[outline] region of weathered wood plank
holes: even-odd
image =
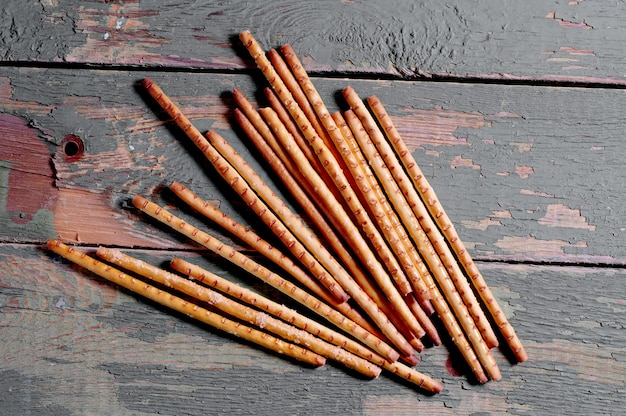
[[[514,1],[447,2],[394,0],[359,2],[317,1],[305,8],[299,1],[231,2],[201,2],[179,0],[165,4],[157,0],[124,2],[70,0],[30,2],[10,0],[3,10],[4,16],[0,25],[0,60],[13,61],[225,69],[251,66],[249,61],[233,47],[233,39],[241,31],[249,28],[267,49],[290,42],[303,56],[308,69],[312,71],[340,71],[350,73],[377,73],[403,77],[440,76],[485,79],[563,81],[624,84],[623,16],[626,8],[623,2],[604,3],[587,1],[547,2],[542,0]]]
[[[477,258],[522,261],[549,261],[602,264],[624,264],[626,203],[622,188],[626,178],[622,165],[626,150],[622,137],[624,97],[620,90],[347,80],[318,78],[314,82],[331,109],[346,108],[336,97],[339,90],[351,84],[363,98],[376,93],[387,107],[464,240]],[[254,99],[266,84],[246,75],[234,75],[17,69],[0,69],[2,127],[5,138],[0,153],[2,180],[2,240],[32,242],[58,236],[68,242],[154,247],[180,247],[186,241],[145,223],[127,204],[134,194],[141,193],[173,208],[181,205],[163,189],[173,180],[180,181],[247,224],[253,220],[239,201],[185,137],[169,123],[135,83],[150,74],[181,107],[202,132],[215,127],[271,182],[275,183],[230,121],[233,104],[227,96],[235,85]],[[85,145],[80,157],[65,155],[67,136],[77,136]],[[47,161],[52,154],[52,171]]]
[[[33,245],[3,245],[0,250],[0,325],[3,341],[0,345],[0,397],[10,414],[44,413],[59,414],[245,414],[326,414],[340,412],[350,414],[473,414],[545,414],[557,411],[572,414],[614,414],[625,406],[626,344],[623,337],[626,294],[623,283],[626,275],[623,269],[518,265],[479,263],[498,300],[527,347],[531,359],[521,365],[509,364],[503,351],[493,350],[503,374],[503,380],[475,386],[463,370],[450,365],[450,346],[428,347],[421,355],[420,370],[446,383],[443,393],[429,397],[387,375],[368,382],[336,365],[311,369],[247,345],[131,295]],[[228,278],[262,290],[244,275],[196,254],[165,251],[133,251],[129,253],[161,266],[174,255],[181,255]]]

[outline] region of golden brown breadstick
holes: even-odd
[[[365,141],[369,140],[368,134],[364,129],[362,124],[352,110],[346,110],[343,116],[338,112],[334,113],[332,116],[341,130],[345,132],[344,135],[351,151],[354,155],[359,164],[363,167],[364,175],[370,179],[370,183],[373,190],[376,194],[376,199],[382,206],[392,225],[396,230],[401,242],[404,246],[409,258],[409,263],[405,266],[413,269],[407,275],[414,289],[414,292],[422,307],[429,314],[433,314],[432,306],[428,301],[430,295],[422,276],[430,273],[419,255],[416,248],[410,239],[404,226],[391,206],[377,179],[373,173],[358,144],[359,141]],[[355,138],[356,134],[361,138],[358,142]]]
[[[312,275],[318,279],[338,301],[345,301],[349,298],[342,286],[324,268],[296,237],[290,228],[283,223],[252,190],[250,186],[220,153],[208,142],[170,99],[149,77],[143,81],[143,85],[149,93],[187,135],[213,165],[217,171],[279,238],[298,260],[309,269]],[[299,226],[298,230],[306,231],[307,229],[298,219],[290,221],[291,226]],[[210,131],[208,135],[221,142],[224,140],[214,131]],[[283,217],[291,220],[294,216],[287,215]],[[287,207],[283,204],[283,213],[288,211]]]
[[[393,146],[396,153],[400,158],[422,200],[426,201],[425,205],[450,244],[478,293],[507,342],[519,362],[527,361],[528,357],[523,346],[492,293],[459,236],[453,224],[445,212],[435,193],[393,123],[380,101],[377,97],[373,96],[367,99],[368,104],[382,127],[389,141]]]
[[[310,277],[307,273],[281,252],[248,228],[239,223],[217,208],[204,201],[179,182],[174,181],[170,186],[171,191],[195,210],[222,227],[279,266],[321,299],[369,331],[375,333],[380,337],[377,330],[367,321],[363,318],[359,312],[350,306],[349,302],[339,302],[332,296],[315,280]]]
[[[382,267],[355,225],[328,189],[326,185],[308,162],[282,124],[274,111],[270,108],[264,108],[259,111],[275,132],[277,138],[296,163],[306,178],[310,180],[317,193],[316,200],[322,204],[326,204],[326,210],[330,216],[334,214],[337,225],[351,245],[354,252],[358,254],[398,315],[403,319],[416,336],[421,337],[425,333]],[[354,195],[355,203],[358,203],[358,197]]]
[[[332,308],[293,284],[287,281],[253,260],[208,234],[190,225],[161,207],[138,195],[133,198],[133,205],[137,208],[166,225],[179,232],[245,270],[266,283],[305,306],[322,317],[353,336],[384,357],[393,362],[399,358],[399,353],[384,342]]]
[[[429,214],[411,181],[404,171],[391,147],[372,116],[356,93],[351,87],[346,87],[343,92],[344,97],[353,110],[361,120],[365,128],[384,162],[396,181],[397,185],[402,191],[413,210],[424,231],[428,236],[435,251],[448,272],[450,278],[454,283],[470,314],[488,347],[497,346],[498,341],[465,276],[462,272],[455,258]]]
[[[370,159],[375,172],[386,191],[403,222],[429,267],[431,272],[448,301],[467,337],[475,350],[475,354],[491,378],[497,380],[501,378],[497,365],[459,293],[422,227],[412,210],[406,209],[406,202],[412,203],[398,190],[399,185],[391,175],[387,166],[371,140],[359,143],[365,156]],[[354,91],[349,87],[344,90],[344,95],[355,113],[365,126],[366,114],[363,114],[364,106]],[[432,276],[423,276],[432,292],[436,287],[432,280]],[[479,365],[470,364],[476,375],[480,380]],[[447,327],[448,331],[452,334],[457,334],[456,329]],[[465,358],[471,360],[476,359],[471,354]]]
[[[393,252],[388,254],[392,257],[395,253],[395,263],[399,265],[393,267],[401,267],[405,274],[398,273],[395,282],[402,295],[406,296],[412,292],[412,286],[406,278],[422,282],[422,278],[405,248],[398,230],[398,226],[394,226],[389,211],[385,210],[384,199],[377,182],[372,181],[372,176],[366,163],[361,163],[355,149],[348,143],[353,139],[351,130],[339,112],[331,115],[342,136],[342,140],[337,139],[333,142],[342,157],[360,192],[364,205],[369,209],[371,216],[377,223],[379,229]]]
[[[244,180],[249,183],[252,189],[283,222],[288,229],[294,234],[296,238],[304,244],[315,260],[319,262],[330,274],[335,281],[342,282],[352,279],[343,267],[335,258],[309,227],[304,224],[300,217],[296,216],[284,203],[224,139],[212,130],[207,136],[212,144],[239,173]],[[303,254],[299,254],[302,258],[302,262],[310,268],[313,260]]]
[[[381,369],[364,359],[326,342],[310,333],[279,320],[265,313],[242,304],[220,294],[211,289],[169,272],[116,250],[100,246],[97,251],[97,255],[103,259],[125,269],[129,270],[160,284],[188,295],[200,301],[205,302],[227,314],[262,330],[276,335],[288,341],[302,346],[324,357],[331,359],[357,371],[366,376],[376,378],[380,373]],[[210,272],[206,272],[211,276],[218,277]]]
[[[178,312],[185,314],[195,319],[221,330],[249,341],[281,354],[289,356],[312,365],[319,366],[325,364],[325,358],[299,346],[283,341],[265,333],[231,320],[188,301],[172,295],[142,281],[129,276],[124,273],[56,240],[50,240],[47,245],[48,249],[100,276],[116,284]]]

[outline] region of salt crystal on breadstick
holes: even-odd
[[[325,362],[325,358],[302,347],[281,340],[266,333],[244,325],[201,307],[196,304],[180,298],[134,278],[79,251],[56,240],[50,240],[47,245],[48,249],[98,275],[114,283],[160,304],[216,328],[276,352],[315,366],[322,366]]]

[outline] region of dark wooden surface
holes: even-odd
[[[392,2],[315,1],[308,9],[299,2],[83,1],[32,1],[8,1],[0,20],[0,331],[0,401],[3,414],[390,414],[620,414],[626,406],[626,203],[624,66],[623,2],[557,1]],[[137,84],[150,75],[180,106],[202,132],[215,127],[274,185],[278,185],[232,123],[231,91],[235,86],[263,104],[261,89],[266,85],[235,38],[248,28],[266,50],[289,42],[303,59],[327,106],[345,109],[338,91],[351,84],[362,97],[376,94],[385,104],[527,349],[530,361],[512,364],[506,351],[494,350],[504,379],[476,386],[448,345],[424,350],[418,369],[445,383],[442,394],[430,396],[385,374],[371,382],[333,364],[317,369],[307,368],[246,344],[120,290],[44,251],[43,243],[51,237],[92,250],[99,244],[118,247],[161,266],[176,254],[261,291],[268,291],[245,275],[132,210],[129,200],[137,193],[164,204],[195,224],[207,225],[179,205],[164,188],[176,179],[247,224],[253,218]],[[74,158],[68,140],[82,141],[85,150]]]

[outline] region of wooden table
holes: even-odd
[[[624,127],[626,123],[624,3],[609,2],[495,1],[470,2],[402,1],[317,1],[306,7],[295,1],[243,2],[145,1],[9,0],[0,19],[0,334],[0,401],[3,414],[171,414],[519,414],[620,414],[626,407],[626,188]],[[216,129],[272,184],[278,184],[233,123],[230,93],[235,86],[264,106],[261,90],[267,85],[238,41],[237,33],[248,28],[266,50],[289,42],[301,58],[330,109],[346,109],[338,91],[351,84],[362,97],[377,94],[388,109],[528,351],[529,361],[516,365],[506,350],[493,351],[504,378],[477,385],[446,344],[424,350],[418,369],[445,384],[443,393],[431,396],[388,375],[368,381],[337,365],[307,368],[187,319],[117,288],[46,251],[43,244],[52,237],[92,252],[97,245],[114,246],[160,266],[177,255],[284,301],[235,268],[141,215],[129,203],[135,193],[164,204],[192,223],[211,228],[166,191],[172,180],[180,181],[242,222],[252,224],[254,218],[137,83],[149,75],[173,98],[201,131]]]

